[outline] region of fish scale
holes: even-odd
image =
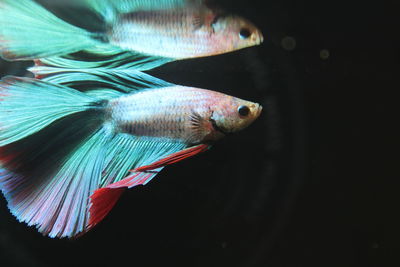
[[[110,104],[112,107],[111,115],[113,123],[118,127],[128,131],[130,133],[141,136],[159,136],[182,140],[187,140],[192,133],[192,128],[190,122],[190,116],[193,112],[206,115],[209,111],[208,106],[221,96],[217,93],[206,90],[200,92],[189,87],[177,86],[175,87],[165,88],[145,91],[126,96],[113,100]],[[191,142],[197,142],[201,140],[188,140]]]

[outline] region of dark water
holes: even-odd
[[[398,98],[394,97],[399,88],[399,40],[395,17],[399,6],[393,1],[372,5],[365,3],[339,3],[335,1],[229,1],[218,1],[223,6],[248,18],[261,28],[265,37],[264,45],[221,56],[173,63],[150,73],[175,83],[216,90],[260,103],[264,106],[264,113],[251,127],[218,143],[207,153],[167,168],[146,186],[132,189],[125,194],[107,218],[90,232],[77,240],[60,240],[43,237],[34,229],[17,222],[7,209],[4,198],[0,198],[0,266],[257,266],[285,267],[290,266],[353,266],[399,266],[399,173]],[[1,73],[25,75],[21,64],[0,61]]]

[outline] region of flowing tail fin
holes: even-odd
[[[66,116],[93,108],[92,103],[97,102],[96,98],[88,96],[70,88],[51,84],[34,79],[9,76],[4,78],[0,84],[0,146],[8,145],[37,132],[54,122]]]
[[[68,54],[79,51],[86,48],[89,48],[99,43],[90,36],[94,34],[74,26],[62,20],[38,4],[31,0],[16,1],[14,0],[0,0],[0,55],[7,60],[27,60],[58,55]]]
[[[39,231],[52,237],[71,236],[78,232],[84,231],[88,216],[86,203],[92,191],[98,188],[100,181],[104,158],[102,153],[108,136],[103,128],[104,114],[101,100],[67,87],[59,86],[33,79],[25,78],[5,77],[0,85],[0,162],[1,166],[0,175],[0,187],[8,202],[9,209],[19,220],[38,227]]]

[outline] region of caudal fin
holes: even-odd
[[[78,91],[62,86],[53,84],[30,78],[22,78],[9,76],[2,79],[0,86],[0,147],[12,143],[37,132],[54,122],[66,116],[90,109],[93,102],[96,102],[96,98],[83,94]]]
[[[0,175],[0,188],[6,197],[10,211],[20,220],[32,225],[37,225],[40,232],[54,236],[69,236],[74,233],[84,230],[85,226],[86,206],[81,204],[89,198],[90,192],[98,188],[104,159],[92,155],[102,155],[102,150],[107,139],[102,129],[104,119],[102,105],[97,98],[82,93],[70,88],[28,78],[19,78],[10,76],[3,79],[0,85],[0,162],[1,166]]]
[[[80,28],[74,26],[62,20],[38,4],[31,0],[0,0],[0,55],[7,60],[26,60],[65,54],[76,52],[95,45],[99,43],[90,37],[90,33]]]

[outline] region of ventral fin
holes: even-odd
[[[110,189],[112,188],[101,188],[95,191],[95,192],[91,197],[91,205],[89,211],[91,215],[89,222],[85,230],[88,231],[100,222],[111,210],[115,205],[122,194],[126,188],[116,188]]]
[[[185,159],[192,157],[209,149],[210,146],[206,144],[199,144],[201,145],[194,146],[172,154],[151,164],[146,166],[142,166],[131,171],[134,172],[147,172],[176,163]]]

